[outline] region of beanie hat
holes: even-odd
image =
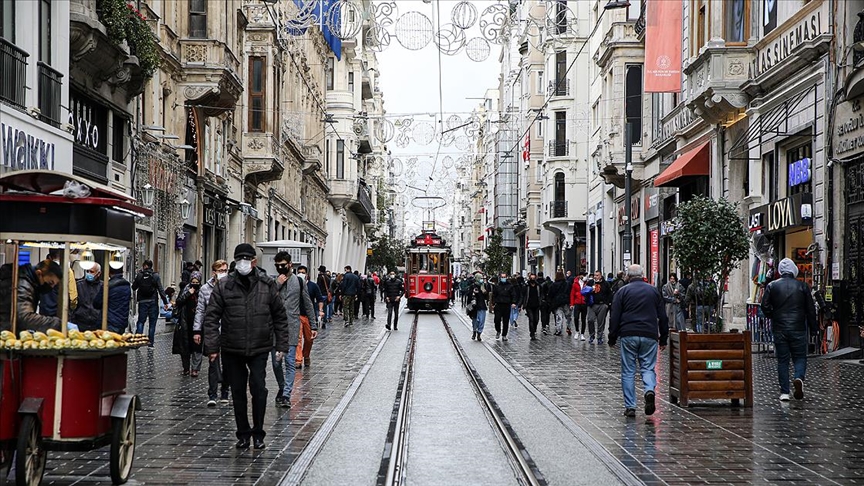
[[[235,247],[234,255],[234,259],[242,257],[256,257],[257,253],[252,245],[245,243],[241,243]]]
[[[789,258],[785,258],[780,261],[778,269],[781,275],[787,274],[791,274],[793,277],[797,277],[799,272],[796,264]]]

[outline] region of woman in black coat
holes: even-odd
[[[190,277],[190,282],[176,299],[175,308],[175,313],[178,317],[178,322],[174,332],[172,354],[180,354],[183,367],[183,375],[190,375],[197,378],[202,362],[202,350],[201,345],[194,342],[192,330],[196,312],[201,282],[201,272],[193,271]]]
[[[550,311],[555,315],[555,335],[557,336],[562,334],[564,324],[567,320],[566,310],[569,306],[570,292],[570,285],[562,271],[556,272],[555,280],[550,287],[547,295]]]

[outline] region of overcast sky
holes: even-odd
[[[487,90],[497,88],[500,67],[498,60],[502,47],[490,44],[489,58],[482,62],[473,62],[467,55],[464,48],[452,56],[440,54],[440,83],[443,93],[443,103],[439,102],[439,50],[433,42],[419,50],[407,50],[395,37],[395,29],[393,25],[388,29],[394,36],[389,47],[378,55],[380,66],[380,86],[384,94],[385,106],[388,115],[426,113],[435,115],[412,115],[414,125],[424,122],[437,126],[442,104],[445,123],[450,114],[457,113],[464,121],[481,100],[465,98],[482,98]],[[425,146],[413,143],[402,149],[391,141],[388,145],[393,157],[401,160],[408,172],[407,160],[417,157],[417,174],[409,184],[425,188],[428,183],[438,145],[437,140]],[[438,5],[441,11],[440,26],[452,23],[452,10],[459,2],[452,0],[441,0],[426,4],[419,0],[401,0],[396,2],[399,10],[393,21],[412,11],[423,13],[438,29]],[[455,144],[441,149],[433,179],[455,178],[455,170],[445,171],[442,161],[448,153],[454,161],[467,152],[457,149]],[[419,230],[423,212],[410,206],[411,196],[416,195],[408,191],[409,209],[406,220],[408,235]],[[472,1],[477,8],[478,18],[489,5],[500,2],[486,0]],[[451,209],[444,208],[436,211],[435,219],[448,222]],[[466,40],[481,36],[478,24],[467,31]],[[412,39],[404,39],[408,45],[423,35],[415,32]],[[447,194],[430,190],[430,195],[451,197]]]

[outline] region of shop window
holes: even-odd
[[[788,195],[807,193],[812,193],[812,174],[813,170],[812,155],[812,145],[809,143],[786,151]]]
[[[207,38],[207,0],[189,0],[189,38]]]
[[[641,145],[642,127],[642,65],[627,65],[626,70],[625,95],[625,110],[626,122],[632,123],[631,138],[631,142],[635,145]]]
[[[727,0],[723,2],[724,8],[724,35],[727,45],[732,44],[746,44],[748,35],[749,13],[749,6],[750,2],[746,0]]]
[[[249,132],[264,132],[265,90],[265,69],[264,65],[265,61],[263,57],[251,57],[249,67],[251,81],[249,88],[249,104],[250,108],[249,115]]]

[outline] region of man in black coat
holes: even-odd
[[[220,350],[232,393],[238,442],[235,446],[239,449],[249,448],[250,438],[254,441],[254,449],[263,449],[265,432],[263,426],[268,392],[265,384],[267,359],[275,344],[276,351],[288,354],[290,348],[289,325],[285,307],[279,293],[279,287],[275,281],[256,269],[256,251],[251,245],[244,243],[237,246],[234,252],[235,268],[226,279],[217,280],[205,312],[203,327],[205,348],[210,352],[209,358],[211,362],[218,358]],[[247,409],[247,386],[251,392],[253,424],[249,425]]]
[[[789,361],[791,356],[794,367],[794,398],[800,400],[804,398],[803,384],[806,372],[808,344],[808,332],[815,334],[818,330],[817,315],[810,288],[806,283],[797,280],[798,268],[791,259],[785,258],[779,263],[778,270],[780,278],[769,283],[763,295],[761,309],[765,316],[771,319],[775,345],[775,351],[778,361],[778,375],[781,392],[780,401],[788,401],[790,392],[789,373]]]
[[[538,278],[540,289],[541,300],[540,313],[540,320],[543,334],[547,334],[550,322],[551,314],[552,310],[548,298],[549,289],[552,285],[552,281],[550,277],[545,277],[543,272],[538,272]]]
[[[536,340],[536,334],[539,317],[539,313],[542,300],[542,292],[535,273],[531,273],[523,293],[523,298],[520,305],[524,308],[529,322],[529,331],[531,340]]]
[[[404,294],[404,285],[402,279],[398,278],[394,271],[390,271],[388,277],[383,281],[381,286],[383,290],[385,302],[387,306],[387,323],[384,328],[391,330],[391,318],[392,320],[392,330],[398,330],[398,325],[399,307],[401,298]]]
[[[516,309],[521,301],[521,296],[517,287],[509,281],[507,274],[502,272],[498,283],[493,286],[492,295],[492,299],[494,303],[494,321],[496,332],[496,339],[501,339],[508,342],[508,337],[511,309]]]

